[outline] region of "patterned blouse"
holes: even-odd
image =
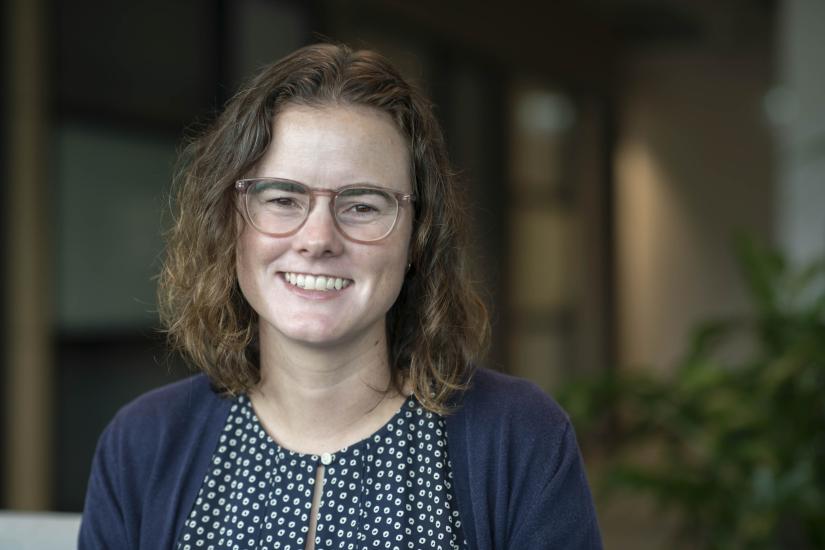
[[[443,417],[426,410],[411,396],[386,425],[370,437],[334,453],[325,453],[321,456],[296,453],[280,447],[264,430],[246,396],[239,396],[233,403],[208,472],[178,540],[178,550],[211,549],[260,549],[305,550],[308,535],[316,472],[320,464],[325,466],[321,502],[317,512],[315,549],[465,549],[466,545],[453,492],[451,467],[447,454],[447,436]]]

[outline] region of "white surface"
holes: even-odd
[[[0,550],[73,550],[77,548],[77,537],[81,518],[81,514],[57,513],[43,513],[0,511]]]

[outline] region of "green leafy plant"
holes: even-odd
[[[683,359],[664,376],[647,369],[616,369],[597,377],[572,381],[558,396],[571,415],[585,444],[597,438],[605,451],[605,464],[597,486],[608,489],[621,488],[645,492],[671,508],[681,520],[685,536],[703,548],[825,548],[825,263],[819,262],[800,270],[790,268],[780,254],[745,241],[738,248],[738,255],[753,307],[746,316],[707,322],[697,328]]]

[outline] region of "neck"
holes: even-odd
[[[367,437],[382,426],[403,403],[405,397],[394,390],[388,358],[386,339],[383,335],[374,336],[361,343],[332,349],[303,346],[278,338],[269,338],[261,331],[261,382],[250,394],[253,405],[262,423],[274,440],[284,447],[294,451],[316,454],[336,451]]]

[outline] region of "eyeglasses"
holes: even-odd
[[[303,226],[314,206],[317,195],[330,197],[329,208],[337,229],[349,240],[364,243],[378,241],[388,236],[396,225],[401,205],[415,200],[414,195],[401,193],[385,188],[360,184],[345,186],[338,189],[315,189],[296,181],[274,178],[239,179],[235,184],[235,189],[243,196],[244,212],[250,224],[261,233],[277,237],[284,237],[295,233]]]

